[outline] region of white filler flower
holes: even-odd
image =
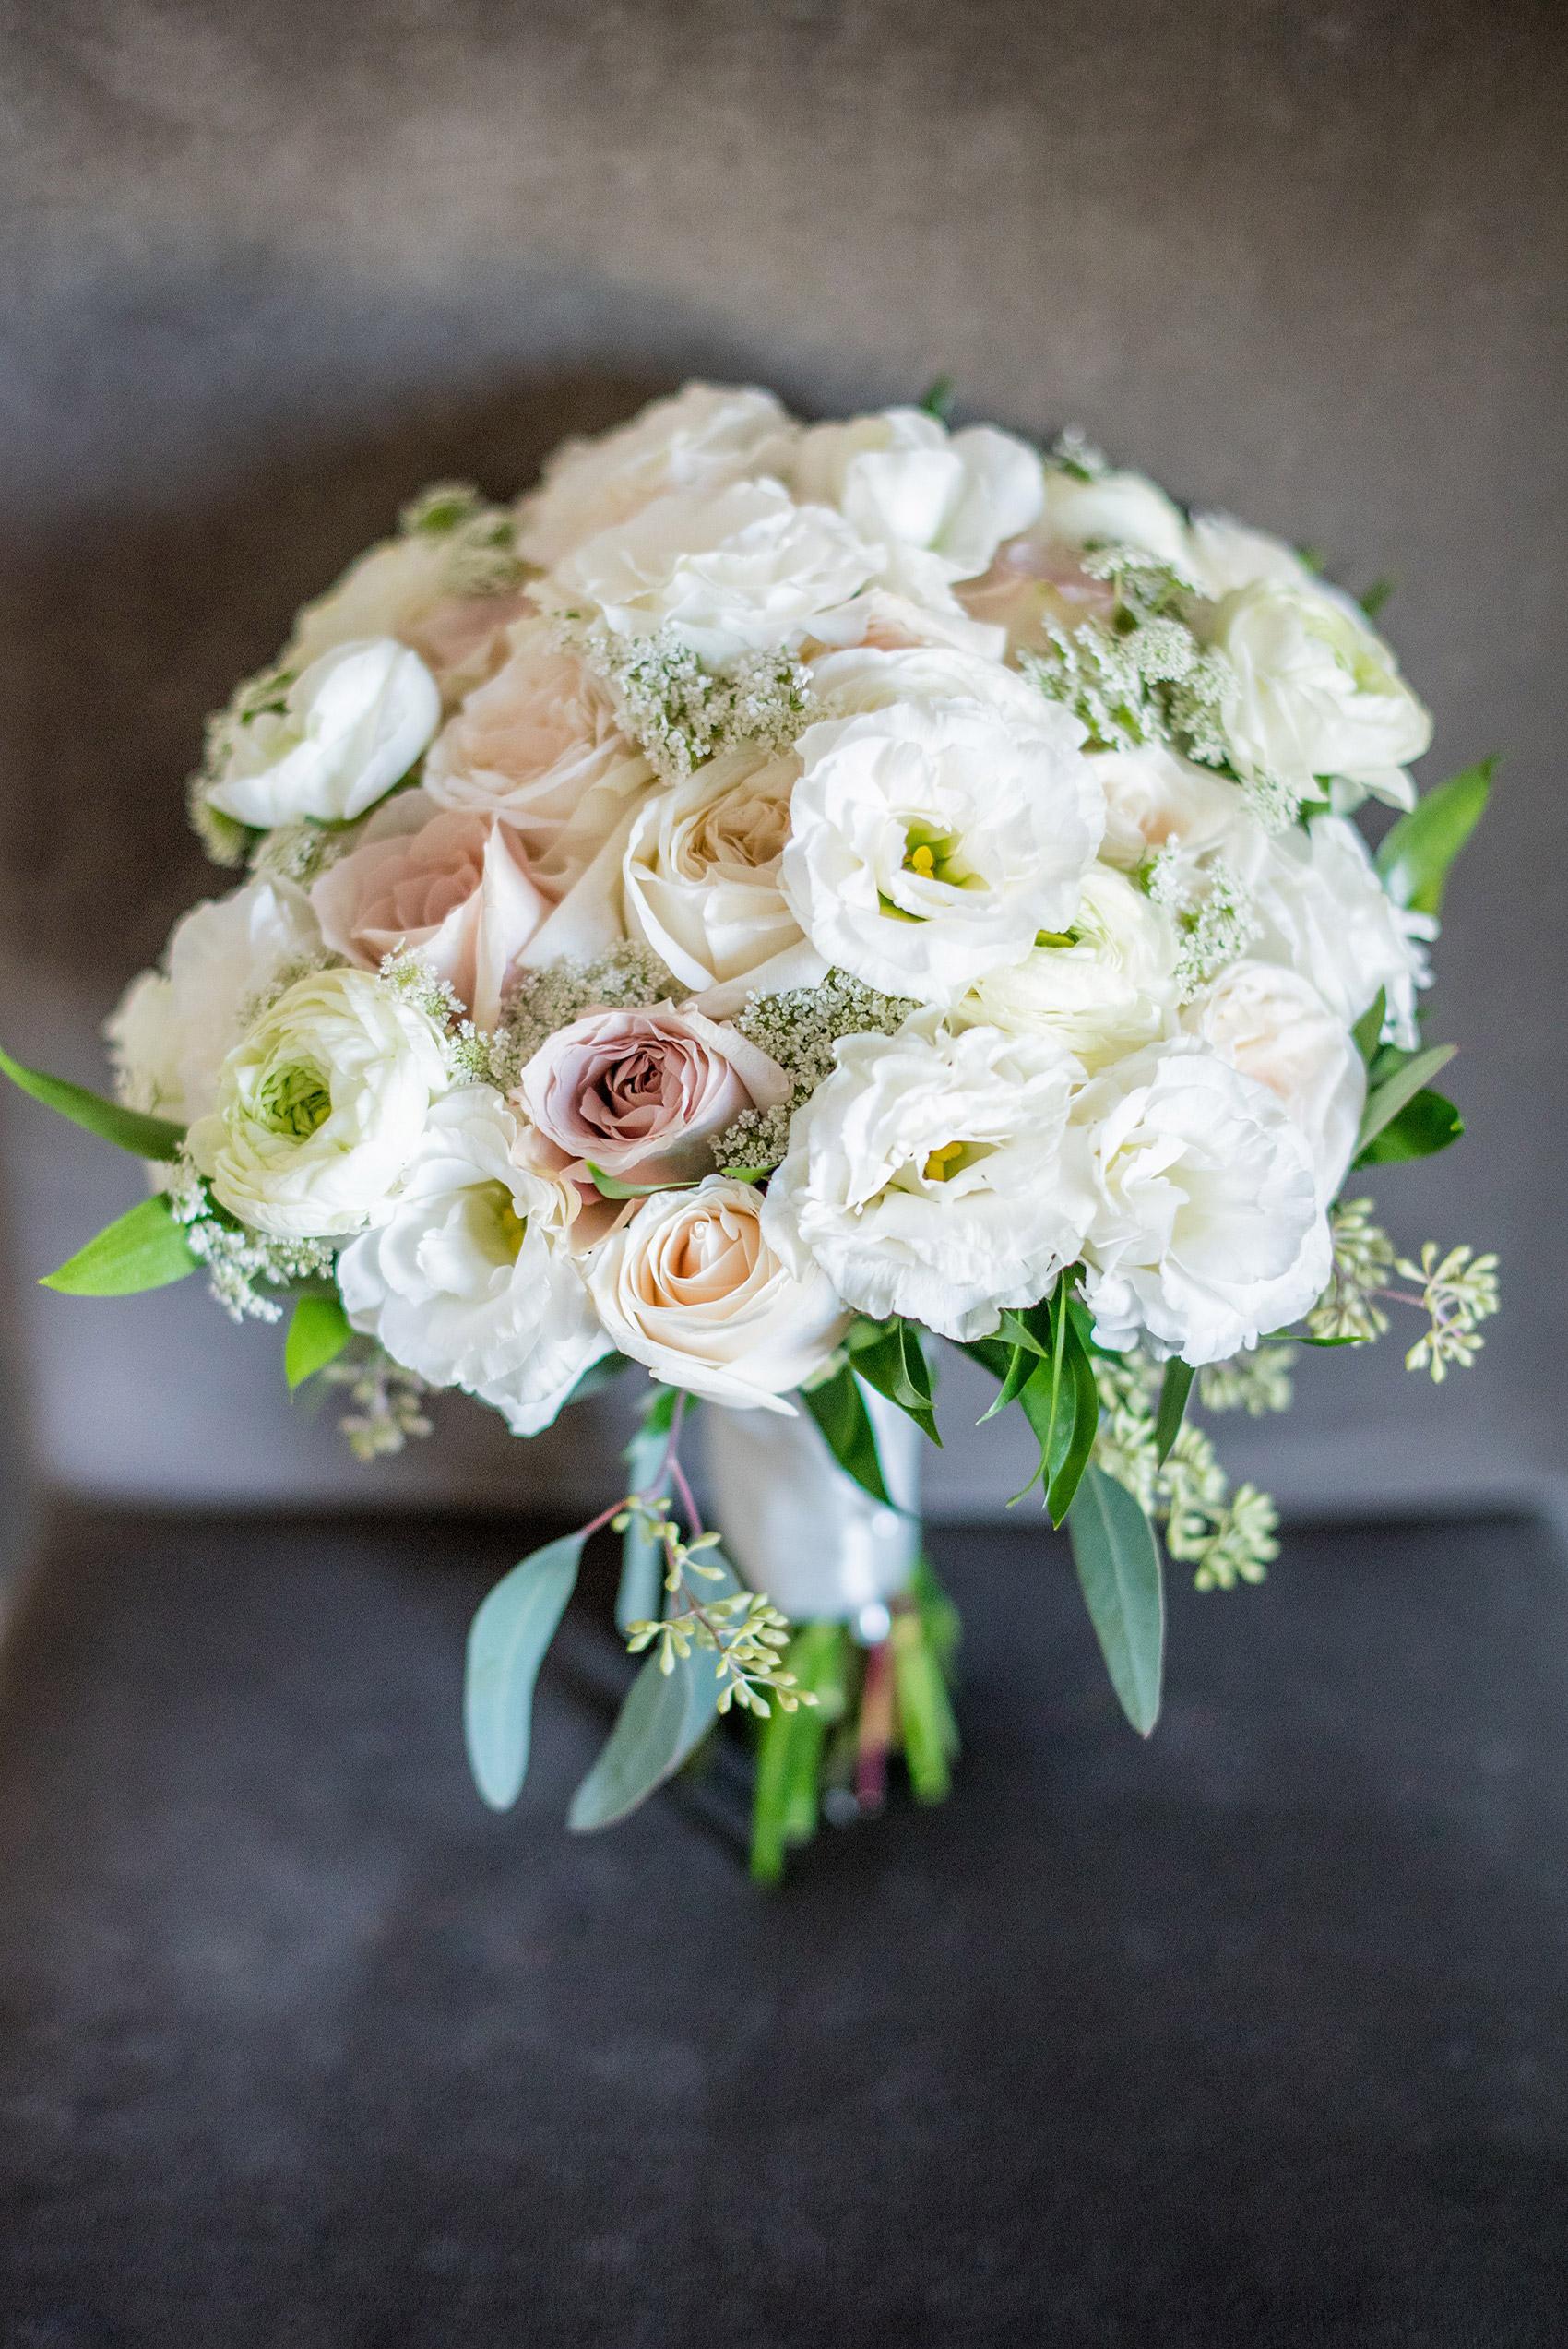
[[[432,1100],[445,1091],[448,1079],[441,1031],[428,1015],[374,975],[335,968],[299,981],[283,994],[223,1063],[216,1110],[189,1129],[190,1152],[221,1204],[249,1227],[280,1238],[327,1237],[356,1232],[382,1213],[423,1134]]]
[[[808,729],[799,745],[804,768],[791,798],[791,836],[780,864],[779,885],[801,927],[826,960],[873,986],[927,1002],[950,1002],[989,972],[1025,959],[1040,931],[1065,931],[1075,914],[1082,876],[1095,854],[1103,824],[1103,798],[1073,720],[1046,704],[1032,723],[976,701],[899,704]]]
[[[791,1121],[790,1151],[768,1188],[763,1227],[779,1254],[801,1271],[814,1261],[847,1302],[876,1318],[901,1313],[952,1339],[971,1339],[995,1330],[1001,1308],[1036,1302],[1079,1251],[1089,1204],[1087,1191],[1064,1179],[1061,1156],[1072,1095],[1084,1072],[1056,1041],[976,1026],[954,1034],[930,1011],[911,1017],[893,1038],[852,1036],[838,1045],[836,1070]]]
[[[748,1184],[715,1174],[693,1190],[665,1192],[649,1198],[595,1252],[589,1274],[590,1292],[613,1345],[667,1383],[726,1405],[793,1412],[782,1397],[826,1365],[841,1337],[848,1318],[830,1282],[808,1259],[793,1273],[769,1244],[761,1221],[762,1201]]]
[[[846,520],[825,506],[797,507],[778,482],[762,479],[708,495],[668,495],[653,501],[624,525],[589,539],[558,567],[548,591],[557,609],[596,607],[613,632],[627,637],[651,636],[666,626],[702,661],[717,666],[742,654],[801,641],[812,622],[853,596],[873,574],[874,561]]]
[[[343,643],[309,665],[287,689],[281,709],[266,709],[233,725],[223,772],[205,792],[209,805],[244,825],[265,829],[304,817],[322,821],[350,821],[365,812],[409,772],[434,734],[441,719],[441,697],[434,680],[419,656],[390,638]]]
[[[1234,1067],[1272,1090],[1312,1146],[1322,1202],[1331,1202],[1347,1170],[1366,1100],[1366,1068],[1348,1028],[1327,1008],[1316,988],[1295,971],[1246,958],[1229,965],[1183,1015],[1183,1025]]]
[[[434,1386],[461,1386],[502,1413],[513,1433],[529,1437],[550,1424],[584,1372],[611,1348],[587,1295],[579,1266],[562,1240],[574,1205],[561,1186],[514,1163],[517,1121],[491,1087],[463,1087],[435,1103],[386,1221],[353,1241],[338,1260],[337,1272],[345,1307],[355,1328],[373,1333],[395,1358]]]
[[[1121,1061],[1079,1096],[1073,1120],[1094,1205],[1085,1248],[1087,1293],[1099,1342],[1120,1352],[1144,1340],[1157,1357],[1181,1356],[1196,1366],[1222,1360],[1301,1316],[1323,1292],[1333,1258],[1311,1146],[1273,1091],[1190,1038],[1180,1038]]]

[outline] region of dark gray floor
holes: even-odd
[[[1481,2349],[1568,2340],[1568,1587],[1545,1533],[1519,1523],[1294,1536],[1265,1591],[1173,1601],[1167,1718],[1146,1749],[1114,1713],[1060,1550],[1009,1532],[937,1535],[939,1562],[967,1613],[966,1767],[950,1807],[826,1838],[778,1898],[753,1891],[720,1839],[669,1797],[607,1839],[568,1841],[561,1816],[601,1727],[569,1670],[546,1670],[526,1801],[496,1821],[468,1789],[457,1723],[462,1633],[472,1602],[521,1545],[495,1525],[181,1522],[65,1517],[12,1624],[0,1698],[0,2341],[6,2349],[472,2349],[932,2344],[1427,2344]]]

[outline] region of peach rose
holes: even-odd
[[[450,597],[402,628],[403,640],[418,652],[438,683],[445,709],[451,711],[490,679],[509,655],[508,629],[533,608],[525,594]]]
[[[1085,573],[1072,549],[1039,545],[1027,538],[1015,540],[999,549],[988,572],[955,590],[970,619],[1005,630],[1007,652],[1045,650],[1050,626],[1070,631],[1090,620],[1109,624],[1115,606],[1111,586]]]
[[[422,812],[407,805],[423,796],[410,793],[367,829],[368,838],[315,882],[310,896],[327,944],[362,968],[376,970],[386,955],[418,950],[450,984],[481,1029],[495,1026],[504,988],[514,964],[551,911],[551,901],[533,878],[519,834],[499,817],[445,810],[412,829],[391,829]]]
[[[623,1181],[654,1184],[692,1182],[713,1170],[711,1142],[748,1109],[774,1107],[789,1098],[790,1081],[773,1060],[732,1028],[664,1003],[646,1009],[592,1011],[548,1038],[524,1069],[516,1093],[535,1130],[534,1150],[585,1187],[587,1198],[596,1199],[588,1163]]]

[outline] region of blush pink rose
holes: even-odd
[[[403,640],[419,654],[436,679],[445,709],[452,710],[491,677],[508,655],[508,628],[533,608],[529,598],[520,594],[455,597],[445,599],[401,630]]]
[[[552,901],[532,878],[523,841],[509,825],[493,816],[444,810],[415,829],[368,839],[315,882],[310,897],[327,944],[362,968],[377,969],[386,955],[418,950],[452,986],[480,1028],[493,1028],[512,966],[551,911]]]
[[[588,1163],[623,1181],[654,1184],[692,1182],[715,1171],[710,1143],[748,1109],[774,1107],[788,1099],[790,1083],[775,1062],[731,1027],[662,1003],[647,1009],[593,1011],[547,1039],[524,1069],[516,1093],[547,1156],[595,1198]]]
[[[955,590],[969,618],[1005,630],[1008,652],[1046,650],[1050,626],[1071,630],[1092,619],[1109,625],[1116,604],[1111,583],[1094,578],[1083,570],[1073,548],[1040,545],[1024,537],[1001,547],[986,574]]]

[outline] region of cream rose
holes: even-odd
[[[714,1174],[694,1190],[652,1196],[603,1244],[590,1262],[589,1290],[606,1330],[618,1351],[645,1365],[659,1380],[731,1407],[759,1406],[788,1413],[794,1409],[782,1397],[826,1365],[849,1319],[827,1279],[809,1264],[798,1279],[778,1258],[763,1234],[760,1200],[749,1185]]]
[[[1170,1033],[1175,1026],[1177,936],[1169,915],[1120,873],[1097,864],[1084,875],[1079,901],[1069,933],[1037,945],[1023,961],[986,975],[958,1007],[958,1016],[1016,1032],[1051,1034],[1091,1070]]]
[[[580,1269],[563,1241],[576,1204],[564,1186],[517,1164],[517,1123],[492,1088],[462,1088],[435,1103],[384,1222],[352,1241],[338,1259],[337,1275],[346,1311],[354,1328],[374,1334],[396,1360],[435,1387],[461,1386],[501,1412],[514,1434],[530,1436],[550,1424],[585,1371],[611,1348],[587,1294]]]
[[[340,822],[361,817],[407,774],[431,740],[439,722],[441,704],[434,680],[417,655],[390,638],[343,643],[307,666],[288,686],[281,709],[269,709],[232,725],[221,774],[205,792],[208,804],[242,824],[263,829],[301,817]]]
[[[1347,1171],[1367,1095],[1364,1062],[1348,1028],[1329,1011],[1316,989],[1295,971],[1246,959],[1231,964],[1183,1014],[1183,1026],[1232,1067],[1273,1091],[1311,1147],[1324,1204],[1333,1199]]]
[[[779,472],[799,429],[772,394],[754,388],[731,388],[693,381],[676,396],[654,400],[627,423],[593,440],[566,441],[547,464],[540,487],[521,501],[517,510],[517,546],[528,560],[552,569],[590,538],[626,522],[655,499],[674,493],[711,494],[746,478]]]
[[[776,1107],[790,1097],[790,1081],[773,1060],[731,1027],[665,1003],[647,1009],[593,1011],[547,1038],[522,1072],[516,1093],[539,1138],[558,1154],[561,1171],[591,1186],[590,1164],[624,1182],[682,1184],[713,1169],[712,1141],[749,1109]]]
[[[780,865],[780,888],[802,929],[825,960],[878,988],[928,1002],[953,1001],[991,971],[1025,959],[1040,930],[1064,930],[1075,915],[1082,875],[1094,856],[1103,822],[1103,800],[1074,721],[1043,701],[1028,722],[982,702],[905,702],[807,730],[799,745],[803,769],[791,798],[791,834]]]
[[[851,1036],[837,1046],[836,1069],[791,1120],[789,1154],[771,1180],[764,1213],[764,1231],[779,1256],[802,1276],[812,1263],[822,1268],[845,1301],[876,1318],[900,1313],[956,1340],[983,1336],[997,1329],[1000,1308],[1035,1303],[1078,1250],[1087,1215],[1087,1192],[1066,1178],[1061,1159],[1070,1102],[1084,1071],[1054,1039],[975,1026],[955,1032],[932,1011],[912,1016],[894,1037]]]
[[[1247,816],[1247,804],[1238,785],[1157,744],[1139,748],[1097,754],[1092,763],[1106,801],[1106,826],[1100,853],[1104,861],[1132,872],[1166,848],[1175,848],[1187,864],[1224,846]]]
[[[1177,1354],[1196,1366],[1222,1360],[1303,1314],[1322,1292],[1333,1256],[1311,1147],[1275,1093],[1188,1036],[1120,1061],[1085,1091],[1075,1103],[1069,1163],[1085,1175],[1093,1205],[1084,1246],[1087,1294],[1100,1343],[1121,1352],[1144,1340],[1158,1358]]]
[[[424,1131],[432,1101],[447,1090],[447,1072],[441,1031],[427,1015],[378,980],[355,969],[331,969],[299,981],[285,992],[223,1062],[216,1108],[189,1129],[190,1152],[221,1204],[251,1228],[282,1238],[328,1237],[356,1232],[382,1214]]]
[[[408,793],[370,822],[364,841],[315,883],[310,898],[327,944],[362,968],[377,971],[386,956],[416,951],[447,982],[481,1029],[495,1027],[508,978],[552,907],[531,875],[522,839],[503,818],[449,810],[431,813],[422,794]],[[420,800],[409,829],[403,803]]]

